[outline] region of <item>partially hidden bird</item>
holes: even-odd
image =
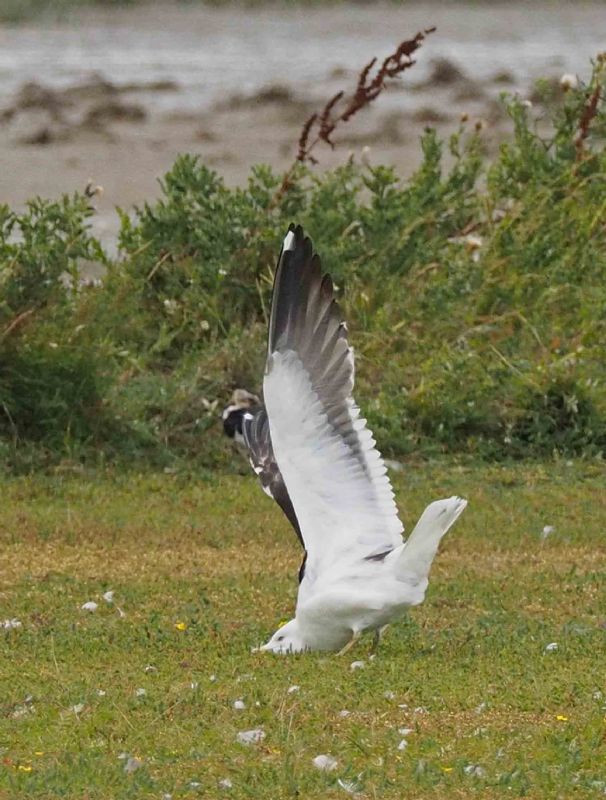
[[[268,642],[255,650],[284,654],[318,650],[346,652],[365,631],[373,632],[376,646],[384,629],[425,599],[429,572],[441,540],[464,510],[468,502],[457,496],[434,501],[427,507],[407,540],[402,538],[403,530],[386,468],[367,423],[352,396],[354,384],[354,358],[330,276],[322,273],[321,261],[301,226],[291,224],[284,240],[275,273],[263,387],[264,404],[247,399],[238,418],[250,460],[265,492],[275,499],[291,523],[306,553],[299,573],[298,594],[294,618],[279,627]]]

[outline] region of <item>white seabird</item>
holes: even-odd
[[[457,496],[430,503],[407,541],[402,541],[403,530],[384,463],[366,423],[352,397],[354,381],[354,360],[329,275],[322,275],[320,259],[300,226],[291,225],[285,238],[275,274],[263,390],[265,407],[243,414],[243,432],[253,466],[266,492],[275,498],[291,522],[307,553],[300,571],[300,581],[295,618],[280,627],[260,650],[283,653],[319,650],[346,651],[364,631],[374,631],[376,643],[383,628],[425,598],[429,571],[440,541],[468,504]]]

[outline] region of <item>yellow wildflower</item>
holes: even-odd
[[[568,717],[564,715],[557,715],[556,718],[559,721],[568,721]]]
[[[185,631],[187,628],[187,624],[184,622],[180,621],[180,622],[175,623],[175,628],[180,631]]]
[[[18,770],[26,772],[28,772],[32,771],[32,767],[29,765],[19,765],[18,768]]]

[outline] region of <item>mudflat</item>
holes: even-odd
[[[444,4],[436,3],[336,5],[313,8],[260,7],[224,8],[170,4],[80,11],[58,20],[38,20],[0,29],[0,200],[18,207],[35,194],[50,197],[84,187],[89,180],[104,187],[94,224],[99,235],[109,241],[118,226],[114,206],[128,207],[156,196],[159,179],[180,152],[195,152],[231,184],[244,183],[252,165],[264,161],[279,171],[292,163],[301,126],[336,90],[353,90],[358,72],[374,55],[382,59],[402,40],[434,24],[438,28],[419,52],[417,65],[381,100],[339,131],[336,149],[320,151],[320,170],[342,162],[351,154],[379,163],[393,164],[403,176],[413,170],[419,159],[418,137],[427,124],[446,134],[457,129],[462,115],[483,126],[489,151],[498,145],[509,125],[497,98],[503,90],[533,98],[538,77],[550,79],[555,87],[562,73],[588,73],[590,56],[601,50],[602,3],[533,2],[531,15],[526,3]]]

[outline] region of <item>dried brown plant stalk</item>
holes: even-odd
[[[585,149],[585,142],[589,135],[591,123],[598,113],[598,108],[601,97],[601,79],[606,69],[606,53],[600,53],[597,58],[597,68],[595,74],[595,86],[588,96],[579,120],[579,126],[574,141],[576,149],[576,160],[580,162],[583,158]]]
[[[398,77],[417,62],[411,57],[429,34],[435,31],[434,27],[418,33],[413,39],[401,42],[395,52],[385,58],[375,75],[371,78],[372,71],[378,59],[373,58],[360,72],[355,90],[342,109],[338,110],[339,103],[344,98],[345,92],[341,91],[334,95],[326,104],[321,112],[313,114],[304,125],[300,139],[297,162],[316,162],[311,153],[321,140],[333,147],[334,143],[330,137],[337,126],[348,121],[361,110],[367,106],[383,92],[389,80]],[[309,140],[313,128],[317,128],[315,138]]]
[[[575,145],[577,152],[577,161],[583,157],[585,140],[588,138],[590,125],[592,121],[597,115],[599,102],[601,93],[601,87],[598,83],[589,96],[586,103],[579,121],[579,127],[578,132],[575,138]]]
[[[290,187],[293,171],[297,163],[305,163],[314,164],[318,163],[312,152],[319,143],[323,142],[334,148],[335,144],[331,137],[338,125],[347,122],[360,111],[366,107],[382,93],[390,81],[398,77],[405,71],[413,66],[416,62],[412,57],[428,35],[435,31],[435,26],[418,33],[412,39],[401,42],[395,51],[385,58],[373,78],[372,73],[378,60],[374,57],[362,70],[359,74],[355,90],[345,102],[345,91],[339,91],[325,104],[322,110],[311,115],[304,124],[298,142],[298,150],[295,162],[285,174],[275,199],[279,199]]]

